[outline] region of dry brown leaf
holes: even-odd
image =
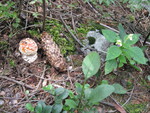
[[[61,72],[66,71],[66,61],[60,51],[60,49],[57,45],[53,40],[51,36],[51,34],[50,36],[47,32],[43,32],[41,37],[43,49],[44,50],[46,55],[47,55],[48,62],[55,68],[59,71]]]
[[[114,104],[114,106],[116,109],[117,110],[121,113],[127,113],[122,106],[118,105],[119,104]]]

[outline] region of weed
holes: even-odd
[[[75,84],[76,88],[75,90],[75,94],[70,90],[68,90],[64,88],[56,88],[56,89],[51,85],[49,85],[45,87],[42,89],[48,92],[55,97],[54,101],[55,100],[53,105],[46,105],[45,102],[41,101],[39,101],[37,105],[34,107],[29,103],[26,104],[26,107],[29,111],[39,113],[58,113],[62,112],[65,113],[70,112],[68,113],[73,113],[76,111],[81,113],[94,112],[98,112],[96,108],[97,105],[99,105],[99,102],[103,100],[109,96],[113,93],[120,94],[125,94],[126,92],[126,91],[121,85],[114,83],[116,84],[110,85],[109,86],[108,81],[105,80],[99,85],[94,88],[90,88],[90,85],[85,82],[91,77],[95,75],[96,75],[99,70],[100,66],[100,57],[98,53],[96,52],[91,52],[91,53],[87,55],[83,61],[82,65],[82,69],[84,74],[85,79],[83,84],[77,83]]]
[[[137,46],[133,46],[138,40],[140,35],[138,34],[130,34],[128,35],[126,34],[124,29],[120,23],[118,27],[120,31],[119,35],[116,33],[110,30],[102,30],[102,32],[106,39],[111,42],[115,43],[115,45],[110,46],[107,51],[106,61],[105,68],[105,74],[109,74],[111,72],[115,69],[119,67],[119,68],[123,66],[125,64],[129,63],[131,66],[140,71],[140,69],[136,66],[135,65],[136,63],[141,64],[146,64],[147,60],[144,55],[143,51],[138,47]]]

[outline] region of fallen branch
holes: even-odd
[[[83,47],[85,46],[80,42],[80,41],[70,30],[64,21],[61,15],[60,14],[60,18],[63,24],[67,30],[69,32],[76,42],[78,42],[79,45]]]
[[[31,89],[35,89],[36,88],[32,87],[31,86],[24,83],[20,81],[15,80],[11,78],[7,77],[3,75],[0,75],[0,78],[8,80],[18,84],[26,87]]]

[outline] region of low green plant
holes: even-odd
[[[146,111],[146,104],[144,103],[140,103],[142,104],[129,104],[125,105],[125,109],[129,112],[127,113],[142,113],[145,109]]]
[[[107,51],[106,61],[105,66],[105,74],[108,74],[119,67],[121,67],[125,64],[129,64],[128,63],[133,67],[138,70],[141,70],[136,66],[135,65],[136,63],[141,64],[146,64],[147,60],[145,57],[143,51],[138,47],[133,45],[138,41],[140,35],[138,34],[130,34],[128,35],[126,34],[124,29],[120,23],[118,27],[120,31],[120,33],[118,34],[110,30],[102,30],[103,35],[104,35],[107,40],[113,43],[115,43],[115,45],[110,46]]]
[[[140,10],[145,8],[146,9],[150,12],[149,4],[150,6],[150,4],[149,0],[119,0],[122,1],[120,2],[127,3],[127,7],[129,7],[131,11],[133,11]]]
[[[18,17],[18,14],[16,13],[17,11],[15,9],[15,2],[13,2],[9,0],[10,1],[8,1],[5,3],[4,4],[0,3],[0,14],[1,20],[0,21],[8,21],[6,22],[10,23],[10,26],[11,24],[13,28],[17,28],[19,26],[20,20]]]
[[[29,103],[26,104],[26,107],[29,111],[39,113],[58,113],[62,112],[65,113],[70,112],[68,113],[73,113],[76,111],[80,113],[98,113],[96,106],[99,105],[99,101],[100,102],[109,96],[113,93],[120,94],[125,94],[126,92],[126,90],[120,85],[116,83],[112,85],[109,85],[108,82],[109,81],[103,80],[100,85],[98,85],[94,88],[90,88],[90,85],[85,82],[91,77],[97,74],[100,68],[100,57],[98,53],[96,52],[91,52],[91,53],[87,55],[83,61],[82,65],[82,69],[84,74],[85,79],[83,84],[77,83],[75,85],[75,93],[73,93],[73,91],[62,88],[56,88],[56,89],[51,85],[49,85],[43,88],[46,91],[53,95],[55,99],[54,98],[54,103],[51,105],[46,105],[43,101],[39,101],[35,108]],[[46,108],[48,112],[44,112]]]
[[[102,4],[104,4],[108,6],[112,3],[115,4],[115,0],[83,0],[86,2],[90,2],[96,5],[97,3]]]

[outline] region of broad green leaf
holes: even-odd
[[[62,111],[63,105],[61,104],[55,104],[52,109],[52,113],[60,113]]]
[[[85,99],[89,99],[89,98],[91,94],[92,90],[93,89],[89,88],[84,90],[85,98]]]
[[[107,40],[111,42],[116,42],[117,39],[119,39],[118,34],[110,30],[102,30],[102,33]]]
[[[43,113],[51,113],[52,109],[52,106],[48,105],[46,106],[45,106],[42,112]]]
[[[111,72],[115,69],[117,68],[117,63],[115,59],[114,60],[110,60],[106,61],[105,66],[105,75],[110,73]]]
[[[121,23],[120,25],[119,23],[118,27],[119,31],[119,35],[122,40],[123,40],[123,39],[126,35],[126,33]]]
[[[56,89],[55,92],[56,96],[57,96],[63,93],[65,90],[66,89],[60,87]]]
[[[127,63],[126,60],[125,56],[121,55],[118,57],[118,58],[121,63]]]
[[[76,102],[75,101],[70,99],[66,99],[65,101],[65,105],[69,106],[71,108],[76,108],[77,106]]]
[[[43,108],[46,107],[45,103],[43,101],[39,101],[35,108],[35,112],[38,113],[42,113]]]
[[[27,103],[25,106],[25,108],[31,112],[34,112],[34,108],[31,103]]]
[[[121,62],[120,61],[118,66],[119,68],[123,67],[124,64]]]
[[[89,78],[96,74],[98,71],[100,67],[100,57],[98,53],[96,52],[92,52],[88,54],[84,59],[82,64],[82,68],[85,78]]]
[[[112,85],[115,89],[114,93],[119,94],[125,94],[127,91],[119,84],[116,83]]]
[[[137,62],[141,64],[146,64],[147,60],[144,55],[142,50],[138,47],[133,47],[129,48],[129,51],[128,51],[131,57]]]
[[[65,91],[56,97],[63,100],[64,99],[68,97],[69,93],[67,89],[65,89]]]
[[[76,88],[76,92],[78,93],[79,96],[81,94],[83,86],[79,83],[75,83]]]
[[[107,60],[105,61],[114,59],[121,55],[122,52],[119,47],[115,46],[110,46],[112,47],[108,48],[106,59]]]
[[[103,84],[98,86],[94,89],[93,89],[89,99],[89,102],[94,104],[95,103],[99,102],[103,100],[112,94],[114,91],[115,90],[113,86],[105,84]]]
[[[127,49],[129,45],[130,46],[134,44],[139,40],[139,36],[141,35],[138,34],[128,34],[130,35],[126,35],[124,38],[124,41],[123,46],[127,47]]]

